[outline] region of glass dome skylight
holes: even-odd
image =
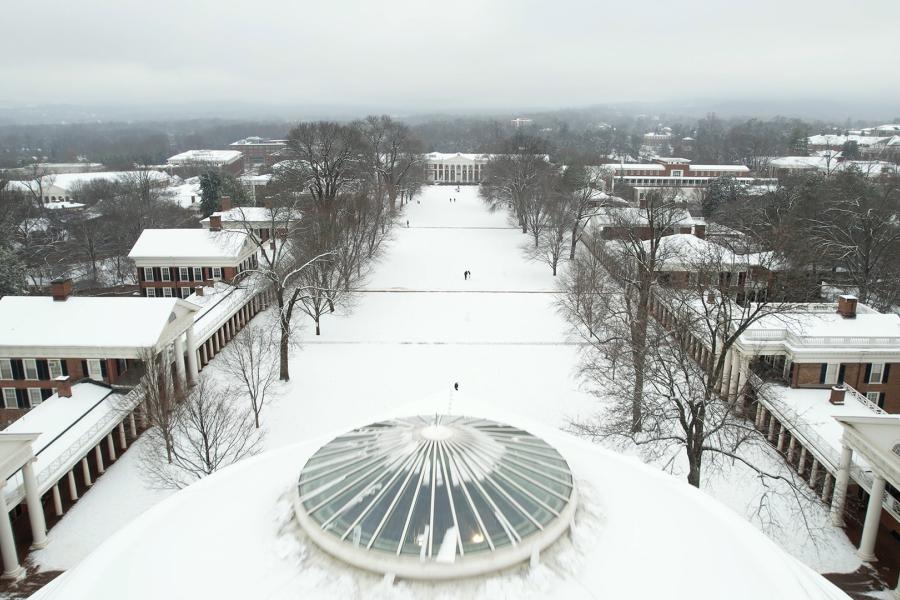
[[[339,436],[318,450],[302,468],[295,502],[298,519],[311,538],[326,551],[355,566],[399,577],[433,579],[469,576],[504,568],[535,556],[569,528],[576,505],[574,481],[566,461],[551,445],[523,430],[489,420],[460,416],[439,415],[410,417],[376,423]]]

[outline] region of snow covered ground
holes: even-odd
[[[347,313],[325,317],[318,338],[310,326],[304,328],[301,347],[292,353],[292,382],[279,386],[279,397],[262,411],[267,449],[275,449],[375,421],[399,407],[430,409],[445,402],[452,411],[452,383],[459,382],[461,392],[491,408],[551,427],[565,427],[570,420],[594,413],[596,399],[580,389],[576,374],[580,348],[567,334],[568,326],[555,310],[555,281],[546,265],[526,261],[520,249],[525,240],[502,213],[488,214],[473,187],[426,187],[418,202],[409,205],[383,258]],[[33,556],[43,568],[67,569],[79,563],[90,550],[169,493],[144,489],[137,473],[136,452],[129,451],[50,533],[50,545]],[[842,533],[824,528],[814,547],[801,522],[788,520],[775,537],[786,549],[818,571],[853,570],[860,564]],[[710,479],[706,489],[736,512],[748,517],[761,490],[748,471],[730,470]],[[472,270],[472,280],[463,280],[463,270]],[[207,374],[216,375],[215,359]],[[814,514],[824,524],[824,510]]]

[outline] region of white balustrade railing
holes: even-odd
[[[775,393],[766,393],[767,389],[773,386],[764,382],[757,374],[751,372],[748,379],[750,384],[757,393],[757,401],[773,414],[819,462],[832,476],[836,476],[839,468],[841,454],[826,440],[796,411]],[[872,473],[857,461],[855,452],[851,464],[850,477],[869,493],[872,488],[873,482]],[[869,401],[866,397],[850,386],[845,385],[846,393],[875,414],[887,414],[881,408]],[[885,509],[900,523],[900,502],[885,491],[882,504]]]
[[[105,437],[133,410],[143,401],[144,393],[140,387],[136,387],[124,396],[119,396],[120,400],[112,410],[108,410],[101,418],[64,449],[47,465],[40,465],[36,473],[36,477],[39,493],[43,494],[50,488],[85,455]],[[24,482],[20,471],[7,481],[6,490],[6,498],[8,505],[12,506],[21,502],[25,497]]]

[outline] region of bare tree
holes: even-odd
[[[262,431],[256,428],[249,412],[234,405],[228,393],[202,377],[184,401],[175,407],[170,439],[166,439],[154,429],[150,430],[146,441],[141,447],[141,466],[144,476],[151,484],[161,487],[179,489],[220,469],[254,454],[261,449]]]
[[[259,416],[267,400],[272,398],[274,394],[273,386],[278,379],[279,368],[272,331],[264,326],[251,324],[243,329],[230,343],[223,354],[221,365],[224,371],[241,384],[242,389],[247,392],[254,418],[255,426],[259,428]]]
[[[544,151],[545,143],[541,140],[523,134],[516,136],[504,144],[504,152],[491,157],[484,166],[484,176],[479,192],[492,210],[509,210],[515,220],[521,228],[523,233],[527,233],[529,226],[526,217],[527,208],[533,197],[533,190],[542,174],[551,168]]]
[[[611,197],[603,193],[604,183],[603,173],[598,169],[579,165],[570,165],[564,172],[564,185],[568,189],[570,196],[567,206],[569,210],[570,218],[571,235],[569,245],[569,260],[574,260],[578,242],[580,241],[586,224],[590,217],[594,216],[599,208],[611,205]]]
[[[183,381],[177,381],[173,374],[167,351],[157,352],[152,349],[146,349],[141,354],[144,374],[139,385],[143,394],[143,400],[140,406],[140,415],[142,426],[148,429],[148,437],[158,448],[159,452],[167,463],[174,459],[174,444],[173,439],[178,405],[182,402],[187,384]]]
[[[391,211],[395,211],[397,199],[403,189],[418,188],[424,180],[423,162],[421,156],[421,143],[414,137],[406,124],[393,120],[390,116],[383,115],[379,117],[369,115],[359,126],[372,157],[372,165],[377,177],[378,184],[383,187],[388,197]]]

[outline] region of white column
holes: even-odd
[[[98,475],[104,473],[105,471],[102,454],[101,446],[99,444],[94,448],[95,452],[95,457],[98,473]]]
[[[52,488],[52,495],[54,506],[55,514],[58,518],[63,515],[63,511],[61,495],[58,482]]]
[[[805,469],[805,465],[807,453],[807,450],[805,446],[801,446],[800,456],[798,460],[797,471],[799,475],[803,475]]]
[[[738,408],[742,408],[745,401],[745,390],[747,383],[749,371],[750,356],[742,355],[739,363],[738,372],[737,396],[736,396]]]
[[[885,479],[874,473],[873,482],[865,518],[862,536],[859,549],[857,553],[861,560],[868,562],[877,561],[874,550],[881,513],[885,486]]]
[[[755,422],[756,428],[760,430],[762,421],[764,408],[761,403],[757,403],[757,408]]]
[[[68,486],[69,490],[70,500],[74,502],[78,500],[77,485],[73,470],[67,473]]]
[[[777,451],[781,453],[784,449],[784,446],[787,433],[786,429],[783,424],[778,437],[777,447]]]
[[[125,431],[124,422],[120,422],[117,428],[119,439],[120,447],[124,453],[127,448],[127,439]]]
[[[129,415],[129,428],[133,439],[137,437],[136,421],[133,410]]]
[[[809,486],[815,489],[816,482],[818,475],[819,468],[819,464],[817,460],[813,457],[810,471]]]
[[[726,354],[722,374],[722,378],[720,392],[724,395],[728,393],[730,382],[730,377],[732,365],[733,350],[729,349]]]
[[[82,468],[85,485],[89,487],[92,485],[92,481],[89,466],[88,459],[86,455],[82,460]]]
[[[117,457],[114,442],[113,435],[111,431],[107,436],[107,444],[109,456],[111,461],[115,461]]]
[[[823,488],[821,496],[821,501],[826,502],[827,501],[830,493],[831,493],[834,480],[831,473],[826,472],[825,478],[823,484]]]
[[[32,459],[25,463],[22,468],[27,506],[32,533],[33,540],[32,547],[37,549],[45,547],[47,543],[46,531],[47,531],[41,498],[34,472]]]
[[[25,569],[19,564],[15,541],[11,524],[9,517],[9,510],[6,504],[3,486],[6,480],[0,482],[0,513],[0,553],[2,553],[3,567],[4,565],[3,577],[10,579],[18,579],[25,574]]]
[[[728,398],[729,402],[733,402],[737,397],[737,393],[739,388],[740,370],[740,366],[742,361],[742,357],[740,353],[734,350],[734,355],[732,358],[732,366],[729,387]]]
[[[184,353],[185,353],[184,342],[181,335],[180,335],[175,338],[174,346],[175,348],[175,356],[176,370],[179,381],[186,381],[186,369]]]
[[[838,473],[837,473],[831,505],[831,521],[833,526],[838,527],[844,526],[844,507],[849,480],[850,468],[853,450],[848,445],[843,445]]]
[[[187,361],[188,383],[193,384],[197,383],[198,370],[197,351],[195,337],[193,330],[193,327],[189,327],[186,334],[187,354]]]
[[[786,457],[789,463],[792,463],[796,442],[796,438],[792,435],[789,443]]]

